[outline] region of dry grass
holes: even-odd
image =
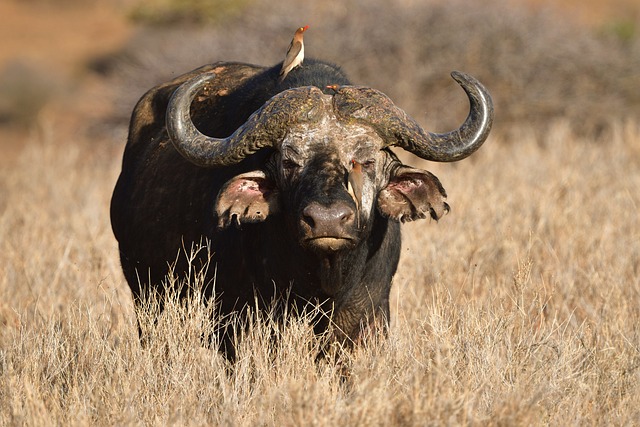
[[[108,200],[119,166],[121,148],[108,143],[60,142],[54,126],[44,125],[28,139],[19,162],[0,173],[0,425],[135,425],[146,424],[213,425],[631,425],[640,421],[640,220],[637,213],[640,202],[640,128],[632,123],[614,126],[614,138],[601,142],[576,139],[563,123],[550,128],[543,142],[522,130],[519,141],[503,141],[496,135],[472,158],[458,164],[425,165],[439,176],[449,193],[452,212],[438,223],[421,222],[405,226],[405,249],[393,291],[392,326],[389,339],[369,341],[352,354],[342,354],[339,362],[313,362],[315,340],[305,322],[292,319],[284,326],[273,325],[268,316],[256,319],[242,343],[237,365],[231,368],[218,353],[200,346],[200,336],[215,327],[198,301],[185,306],[171,304],[146,349],[139,345],[130,295],[119,269],[115,244],[108,222]],[[280,337],[276,345],[269,345],[275,329]]]

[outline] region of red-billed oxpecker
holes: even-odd
[[[351,170],[348,175],[348,191],[354,200],[356,205],[357,210],[357,214],[356,218],[360,219],[359,218],[362,200],[363,179],[362,166],[360,163],[352,159],[350,163],[351,163]],[[359,220],[357,225],[359,228]]]
[[[289,47],[280,72],[279,82],[283,81],[291,70],[303,63],[304,57],[304,47],[303,34],[309,27],[308,25],[303,27],[298,28],[295,33]]]

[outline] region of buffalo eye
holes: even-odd
[[[362,167],[365,169],[369,170],[373,170],[375,167],[376,162],[375,159],[370,159],[362,163]]]
[[[298,163],[290,159],[286,158],[283,159],[281,164],[282,166],[282,171],[285,179],[289,180],[293,178],[300,171],[301,167]]]
[[[282,162],[282,166],[285,171],[290,172],[297,170],[300,166],[299,164],[294,161],[290,159],[284,159]]]
[[[375,159],[371,159],[361,162],[358,161],[354,159],[353,159],[349,162],[351,167],[351,168],[355,169],[359,168],[363,168],[369,170],[371,170],[375,168],[376,161]]]

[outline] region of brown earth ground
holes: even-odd
[[[62,3],[62,6],[52,1],[36,1],[8,0],[0,3],[0,81],[3,72],[12,67],[45,68],[53,76],[52,80],[62,87],[63,97],[59,95],[50,100],[40,113],[41,119],[55,122],[57,131],[72,133],[78,123],[104,114],[109,107],[109,102],[103,102],[108,94],[99,78],[86,72],[87,60],[115,51],[124,44],[132,31],[132,27],[115,2],[103,1]],[[14,160],[22,148],[21,142],[25,135],[25,127],[0,124],[0,144],[3,154],[0,158],[0,166]]]

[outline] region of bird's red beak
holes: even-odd
[[[307,24],[306,26],[302,27],[302,32],[306,31],[309,27]]]

